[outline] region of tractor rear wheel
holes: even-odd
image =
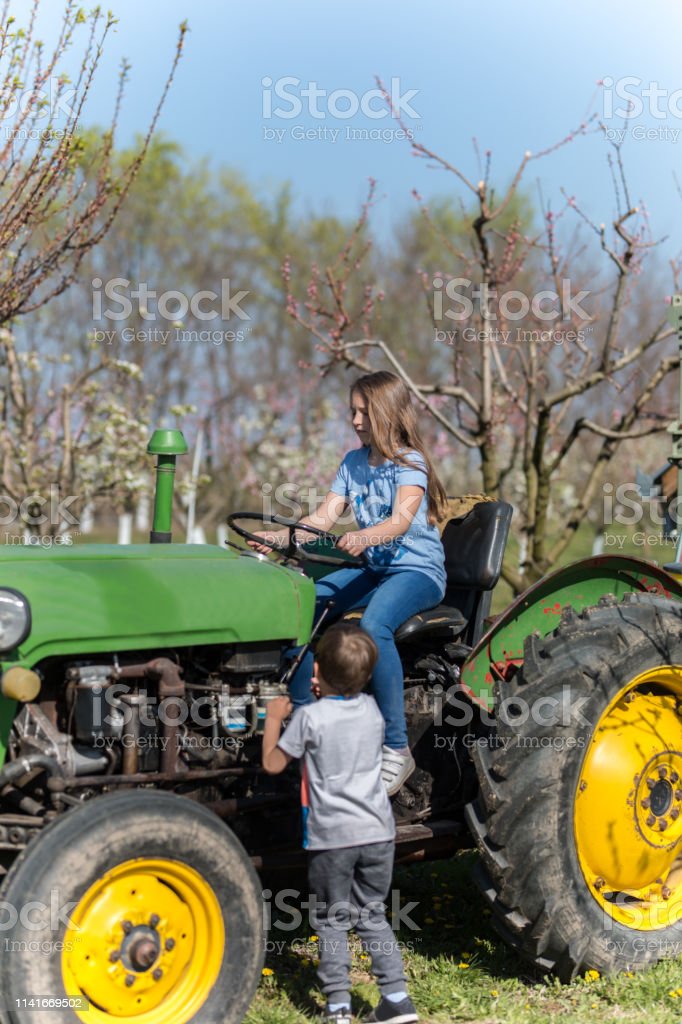
[[[528,959],[568,980],[587,968],[606,973],[642,968],[682,950],[682,604],[656,596],[628,594],[619,604],[611,594],[579,615],[565,608],[558,627],[543,639],[536,635],[526,639],[523,666],[511,682],[499,685],[496,694],[496,733],[474,751],[480,793],[465,813],[481,855],[476,870],[477,880],[492,909],[498,930]]]
[[[210,811],[184,797],[142,789],[98,797],[58,819],[36,839],[13,865],[1,892],[2,907],[12,926],[3,933],[4,950],[0,962],[0,987],[7,1020],[14,1024],[79,1022],[99,1024],[240,1024],[260,979],[263,958],[262,913],[259,882],[247,854],[231,831]]]

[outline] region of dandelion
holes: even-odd
[[[318,936],[316,935],[312,935],[314,936],[310,936],[308,941],[313,942],[317,942],[318,940]]]
[[[500,996],[498,990],[494,989],[489,991],[492,997],[496,999]]]
[[[273,975],[274,973],[272,969],[268,968],[263,968],[262,971],[262,975],[265,977],[269,977]]]
[[[592,969],[587,971],[585,975],[585,981],[592,982],[598,980],[600,977],[600,973],[597,971]]]
[[[470,966],[470,964],[462,961],[458,964],[458,968],[464,970],[464,969],[468,969]]]

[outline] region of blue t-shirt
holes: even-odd
[[[346,453],[331,487],[332,491],[348,499],[360,529],[364,529],[390,519],[400,486],[416,485],[422,487],[425,493],[407,533],[387,544],[372,546],[365,550],[369,567],[379,570],[386,568],[412,569],[425,573],[440,585],[444,594],[446,583],[443,548],[438,528],[428,521],[427,474],[424,458],[414,450],[402,452],[410,463],[410,467],[389,460],[378,466],[369,465],[370,448],[364,446]]]

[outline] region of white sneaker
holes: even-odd
[[[404,754],[385,745],[382,749],[382,758],[381,775],[389,797],[398,792],[401,787],[415,770],[416,765],[411,753]]]

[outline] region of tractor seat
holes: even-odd
[[[412,642],[428,638],[454,639],[466,633],[465,640],[472,645],[485,630],[484,620],[489,611],[491,592],[499,580],[513,509],[508,503],[500,501],[479,502],[463,516],[449,520],[442,533],[442,540],[445,553],[446,591],[442,604],[413,616],[403,623],[396,632],[396,640]]]
[[[396,641],[403,641],[417,633],[422,634],[427,632],[429,636],[447,639],[453,639],[459,636],[466,627],[468,621],[459,609],[443,604],[431,609],[414,615],[401,625],[395,633]]]

